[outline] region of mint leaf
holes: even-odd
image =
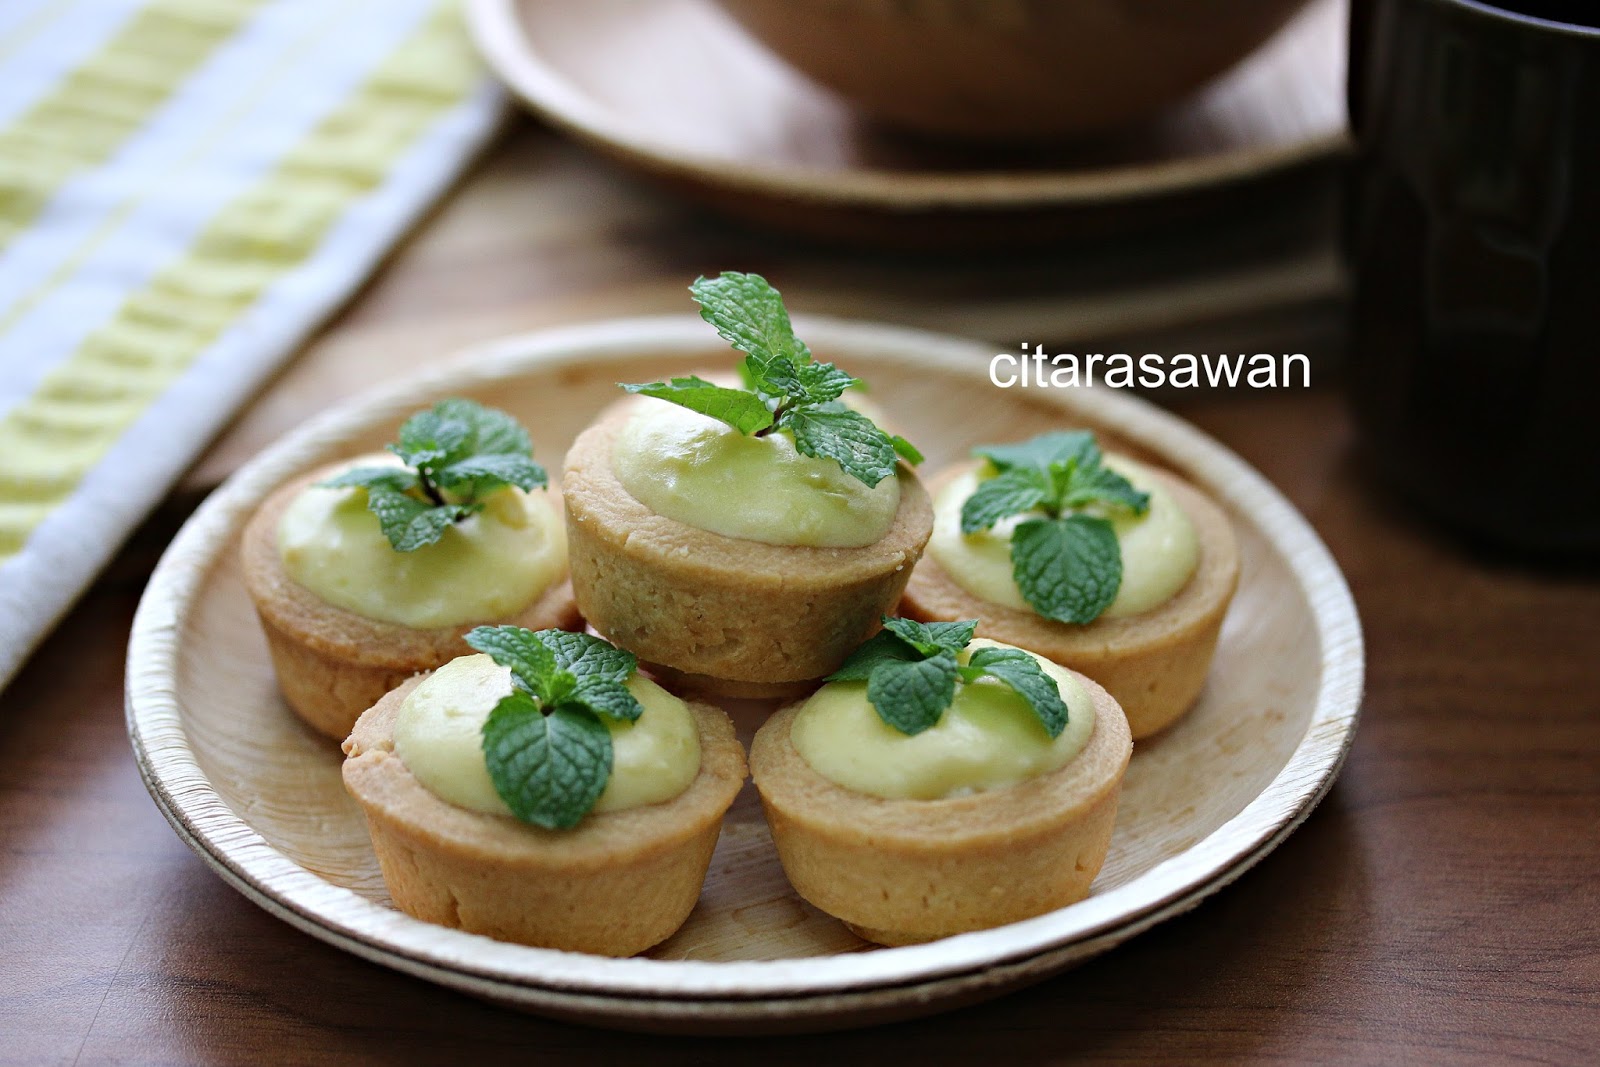
[[[593,807],[607,785],[614,757],[609,729],[586,707],[563,705],[548,711],[539,707],[527,693],[518,691],[501,700],[485,722],[482,731],[485,763],[497,793],[519,820],[552,830],[567,829],[577,824]]]
[[[596,637],[552,629],[534,632],[515,626],[477,627],[466,635],[466,642],[511,671],[515,692],[499,704],[483,726],[484,754],[497,791],[520,819],[553,829],[571,827],[586,814],[604,789],[612,770],[613,752],[606,719],[624,722],[637,720],[644,710],[625,683],[638,669],[635,656]]]
[[[883,617],[884,629],[857,648],[839,669],[827,677],[827,681],[866,680],[882,662],[914,662],[945,652],[954,655],[966,647],[975,632],[977,621],[921,623],[907,618]]]
[[[1012,537],[1013,576],[1025,600],[1040,616],[1066,623],[1087,623],[1098,617],[1115,598],[1121,581],[1122,567],[1119,544],[1110,522],[1094,516],[1072,515],[1064,518],[1027,520],[1016,527]]]
[[[417,487],[419,483],[417,473],[404,468],[383,466],[352,468],[316,484],[320,487],[329,488],[358,487],[369,489],[385,489],[393,492],[402,493]]]
[[[473,497],[480,498],[508,485],[515,486],[525,492],[548,485],[547,473],[541,465],[524,455],[491,453],[473,455],[438,468],[433,477],[435,484],[441,488]]]
[[[1036,470],[1047,477],[1052,466],[1063,466],[1070,461],[1097,466],[1100,460],[1100,452],[1092,433],[1085,431],[1059,431],[1039,435],[1025,442],[979,446],[973,449],[973,455],[989,460],[999,472],[1019,468]]]
[[[832,363],[810,362],[797,365],[787,358],[777,358],[758,371],[756,388],[760,391],[810,406],[830,404],[836,401],[846,389],[858,383],[858,379],[840,370]]]
[[[757,381],[764,376],[764,370],[774,359],[786,359],[796,365],[810,361],[810,351],[795,335],[780,293],[759,275],[729,271],[712,280],[701,276],[688,288],[701,309],[701,315],[735,349],[748,355],[747,367]]]
[[[902,617],[883,617],[882,622],[884,629],[925,656],[935,654],[943,649],[928,626],[916,620]]]
[[[1059,737],[1067,725],[1069,711],[1060,696],[1058,684],[1033,657],[1019,649],[986,647],[978,650],[969,658],[968,669],[976,669],[1008,685],[1030,705],[1051,738]]]
[[[553,651],[539,633],[511,625],[476,627],[465,635],[464,640],[471,648],[488,655],[498,664],[509,669],[515,685],[545,700],[550,699],[552,689],[551,680],[561,668]]]
[[[959,670],[955,656],[969,643],[977,625],[976,620],[926,624],[906,618],[883,617],[884,629],[857,649],[828,681],[867,681],[867,697],[884,723],[911,736],[934,725],[952,700]]]
[[[758,391],[759,381],[758,376],[749,359],[745,358],[738,363],[737,372],[743,388],[753,393]]]
[[[856,649],[837,670],[827,677],[826,681],[845,681],[866,680],[881,663],[892,661],[905,662],[921,658],[919,651],[909,645],[888,628],[876,634]]]
[[[1085,467],[1074,465],[1061,494],[1062,506],[1068,508],[1081,508],[1098,502],[1125,507],[1137,514],[1144,514],[1149,508],[1149,494],[1138,490],[1121,474],[1102,466]]]
[[[978,620],[923,624],[912,619],[884,617],[884,630],[860,646],[827,681],[867,681],[867,698],[883,722],[910,736],[934,726],[953,700],[957,681],[970,684],[987,675],[1005,683],[1025,699],[1052,738],[1059,736],[1067,723],[1068,711],[1054,679],[1044,672],[1035,658],[1021,649],[985,647],[974,652],[965,667],[960,665],[956,656],[972,642]]]
[[[1045,493],[1037,505],[1053,515],[1094,504],[1106,504],[1143,513],[1148,508],[1148,495],[1135,489],[1125,477],[1103,466],[1103,456],[1092,434],[1086,431],[1045,433],[1023,443],[978,446],[973,454],[988,459],[998,474],[980,484],[980,490],[998,481],[1007,487],[986,490],[997,498],[982,507],[985,512],[1000,505],[998,497],[1016,487],[1037,484]]]
[[[458,416],[459,409],[447,402],[441,402],[432,408],[413,414],[401,427],[398,441],[386,447],[408,466],[418,468],[435,465],[450,458],[464,456],[466,446],[473,430],[469,422]]]
[[[967,662],[966,672],[970,672],[970,676],[975,678],[984,675],[986,665],[997,662],[1020,659],[1030,662],[1036,662],[1030,654],[1018,648],[985,646],[974,651]]]
[[[942,650],[955,654],[963,650],[972,640],[978,625],[978,619],[957,621],[928,623],[924,625],[929,638]]]
[[[957,663],[954,655],[945,650],[928,658],[913,662],[891,660],[880,663],[868,679],[867,696],[882,720],[903,734],[915,735],[934,725],[953,699],[957,677]]]
[[[985,647],[974,652],[963,667],[956,656],[971,643],[978,620],[924,624],[910,619],[884,617],[882,631],[859,647],[827,681],[867,681],[867,697],[882,721],[906,735],[915,735],[935,725],[954,699],[956,682],[971,684],[988,675],[1008,685],[1026,701],[1052,738],[1059,736],[1068,722],[1068,709],[1060,697],[1058,685],[1033,656],[1017,648]]]
[[[444,417],[464,423],[470,428],[466,451],[479,455],[508,455],[531,456],[532,444],[528,433],[515,418],[500,410],[487,407],[465,398],[456,397],[444,400],[435,405],[434,411]]]
[[[773,425],[773,415],[761,398],[749,391],[722,387],[694,376],[669,379],[665,382],[630,384],[618,383],[629,393],[653,397],[671,402],[726,423],[743,434],[750,435]]]
[[[552,653],[556,665],[582,681],[593,679],[625,684],[637,671],[637,659],[633,654],[602,639],[587,634],[551,629],[536,632],[533,636]]]
[[[963,534],[971,534],[992,527],[1002,519],[1036,509],[1050,500],[1052,493],[1044,475],[1032,466],[1010,468],[995,476],[982,481],[962,505],[960,526]]]
[[[895,453],[912,466],[918,465],[924,462],[925,457],[911,442],[899,435],[893,435],[889,438]]]
[[[514,682],[548,704],[568,699],[588,704],[586,693],[601,693],[607,707],[637,707],[637,703],[626,704],[618,698],[604,696],[605,687],[621,688],[637,671],[637,661],[633,654],[587,634],[550,629],[535,632],[516,626],[479,626],[464,636],[467,645],[492,657],[497,663],[512,670]],[[636,712],[620,714],[624,718],[637,718]]]
[[[854,411],[825,411],[801,407],[787,412],[780,420],[780,426],[792,431],[798,452],[815,458],[832,459],[847,473],[870,487],[894,474],[898,462],[894,448],[885,434],[867,418]]]
[[[746,354],[739,367],[743,389],[732,389],[692,376],[651,383],[621,384],[628,392],[664,399],[722,421],[743,434],[761,436],[779,429],[791,432],[801,455],[836,461],[844,471],[871,487],[894,473],[900,456],[914,464],[923,456],[904,438],[893,437],[838,400],[845,390],[863,384],[833,364],[814,360],[808,347],[796,337],[779,292],[758,275],[726,271],[716,279],[698,278],[689,288],[705,319],[737,350]]]
[[[1079,624],[1094,621],[1114,599],[1123,577],[1120,547],[1110,522],[1099,516],[1073,513],[1094,506],[1143,514],[1149,509],[1149,495],[1136,489],[1125,477],[1103,466],[1101,452],[1092,434],[1084,431],[1045,433],[1023,443],[979,446],[973,454],[986,458],[998,472],[983,480],[963,504],[960,527],[965,535],[991,527],[1008,516],[1040,510],[1048,518],[1020,523],[1010,538],[1013,575],[1025,601],[1044,618]]]
[[[845,391],[859,384],[860,380],[838,368],[832,363],[814,361],[800,366],[798,378],[809,404],[820,404],[837,400]]]
[[[466,634],[466,643],[510,670],[512,683],[534,695],[546,705],[567,695],[578,683],[578,677],[562,666],[543,636],[551,630],[526,630],[518,625],[480,625]]]
[[[447,454],[435,460],[418,461],[419,473],[435,485],[472,500],[508,485],[514,485],[525,491],[546,485],[548,480],[545,470],[532,460],[532,444],[526,430],[509,415],[462,398],[449,398],[435,405],[430,414],[444,425],[466,427],[466,433]]]
[[[511,485],[526,491],[548,484],[545,470],[532,459],[532,447],[527,432],[509,415],[463,398],[449,398],[411,416],[401,427],[398,441],[386,446],[410,468],[355,468],[319,484],[330,487],[365,487],[368,491],[368,505],[394,550],[409,552],[438,541],[450,525],[482,509],[484,496]]]
[[[908,618],[886,617],[883,621],[884,628],[925,656],[930,656],[942,652],[958,653],[970,642],[976,630],[977,620],[970,620],[954,622],[937,622],[925,624]]]
[[[620,721],[636,721],[643,712],[642,706],[630,691],[620,682],[598,677],[581,679],[565,699],[565,703],[580,705],[595,713]]]
[[[453,504],[433,506],[420,501],[406,493],[384,488],[368,489],[368,507],[378,519],[383,533],[397,551],[408,552],[439,541],[447,529],[457,521],[476,511],[481,505],[466,506]]]

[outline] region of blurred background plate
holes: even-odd
[[[474,39],[494,70],[530,108],[566,132],[694,198],[740,217],[816,237],[900,246],[996,246],[1155,228],[1324,180],[1346,151],[1346,125],[1343,95],[1346,0],[1314,0],[1260,51],[1183,102],[1120,133],[1046,149],[954,146],[892,133],[855,116],[840,99],[807,81],[762,48],[710,0],[466,0]]]

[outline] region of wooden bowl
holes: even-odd
[[[1104,131],[1147,116],[1182,97],[1253,52],[1303,7],[1307,0],[807,0],[718,0],[749,32],[784,60],[875,118],[922,134],[988,140],[1056,138]]]
[[[699,318],[627,320],[513,338],[329,412],[299,428],[241,469],[196,512],[157,566],[135,620],[128,662],[128,723],[137,759],[154,798],[182,837],[231,884],[284,921],[367,959],[518,1008],[606,1025],[681,1031],[823,1029],[913,1016],[991,996],[1061,970],[1191,906],[1256,862],[1303,819],[1333,780],[1355,726],[1364,666],[1359,624],[1344,578],[1314,532],[1271,485],[1223,446],[1146,402],[1105,390],[995,390],[986,380],[987,347],[907,329],[802,318],[799,329],[816,351],[870,380],[881,403],[936,466],[966,454],[975,442],[1014,439],[1067,424],[1097,427],[1120,448],[1173,467],[1214,496],[1236,524],[1244,560],[1240,588],[1222,636],[1210,683],[1195,711],[1170,731],[1135,747],[1109,857],[1087,900],[1032,920],[915,947],[871,950],[837,922],[800,901],[785,880],[749,786],[729,815],[699,906],[679,933],[643,958],[617,960],[517,946],[418,921],[391,908],[358,807],[341,786],[339,748],[299,723],[278,697],[266,647],[235,562],[243,523],[277,484],[331,459],[374,449],[413,410],[446,394],[468,395],[514,412],[532,429],[537,456],[554,468],[576,433],[617,393],[614,384],[731,362],[730,354]],[[747,703],[729,707],[746,740],[770,709]]]
[[[688,198],[760,225],[847,244],[947,250],[958,247],[1016,250],[1071,240],[1156,232],[1182,222],[1259,214],[1265,201],[1298,212],[1328,184],[1348,149],[1344,97],[1346,0],[1316,0],[1272,43],[1180,104],[1108,136],[1005,150],[946,144],[887,131],[772,55],[711,0],[465,0],[463,8],[475,43],[492,70],[530,109],[561,130]],[[1050,0],[1067,9],[1076,0]]]

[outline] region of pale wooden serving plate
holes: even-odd
[[[1238,66],[1157,117],[1114,134],[1040,150],[955,147],[889,133],[858,118],[844,102],[781,63],[709,0],[465,0],[464,9],[475,43],[494,72],[531,110],[564,131],[623,163],[721,210],[784,229],[860,243],[922,246],[1031,244],[1070,236],[1145,229],[1216,209],[1225,190],[1240,203],[1265,179],[1302,173],[1339,158],[1347,148],[1344,72],[1347,0],[1315,0],[1276,37]]]
[[[1298,825],[1333,781],[1355,726],[1364,669],[1359,622],[1343,577],[1312,529],[1268,482],[1227,449],[1175,417],[1137,399],[1104,390],[997,390],[986,381],[987,347],[901,328],[801,319],[800,330],[817,352],[866,378],[901,429],[927,452],[930,468],[962,456],[976,442],[1022,438],[1051,427],[1087,424],[1184,474],[1219,500],[1236,523],[1243,554],[1243,573],[1207,690],[1195,711],[1167,734],[1138,744],[1129,770],[1111,852],[1089,898],[1068,908],[1003,928],[906,948],[872,949],[792,894],[781,872],[750,786],[731,812],[698,908],[680,932],[645,958],[617,960],[510,945],[414,920],[390,907],[359,811],[342,789],[338,748],[300,725],[279,700],[260,632],[235,564],[240,527],[270,490],[300,471],[386,442],[405,414],[445,394],[465,394],[510,410],[531,427],[538,456],[555,470],[572,437],[617,393],[613,385],[730,363],[730,354],[697,317],[628,320],[507,339],[339,408],[299,428],[237,472],[188,522],[154,572],[134,623],[127,679],[127,724],[151,794],[183,838],[230,883],[284,921],[366,958],[492,1000],[547,1014],[616,1026],[688,1031],[822,1029],[911,1016],[981,999],[1059,971],[1190,907],[1240,874]],[[747,737],[759,716],[735,708]]]

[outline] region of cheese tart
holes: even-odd
[[[1052,511],[1046,506],[1023,507],[973,530],[996,510],[982,505],[1002,498],[1006,488],[984,486],[1018,467],[1012,447],[1046,455],[1051,444],[1043,438],[1018,446],[998,446],[1001,465],[985,457],[945,469],[934,480],[935,530],[927,555],[910,579],[901,611],[920,620],[978,618],[980,634],[1022,647],[1092,677],[1118,699],[1137,739],[1166,729],[1194,704],[1204,684],[1240,570],[1239,550],[1232,525],[1221,509],[1197,489],[1171,473],[1122,455],[1101,456],[1086,434],[1049,435],[1060,452],[1087,446],[1096,478],[1118,492],[1097,498],[1089,488],[1078,492],[1078,504]],[[1026,493],[1012,502],[1026,504]]]
[[[465,651],[461,636],[480,623],[508,622],[536,629],[582,626],[567,578],[567,552],[558,496],[545,492],[543,471],[532,463],[526,433],[507,417],[466,401],[447,401],[424,414],[460,458],[454,475],[443,462],[422,461],[420,470],[395,455],[367,456],[322,468],[282,486],[265,501],[244,529],[241,548],[242,575],[262,625],[281,691],[290,708],[315,730],[342,742],[361,713],[407,677],[441,665]],[[429,471],[450,484],[446,487],[421,480]]]
[[[574,595],[591,626],[673,680],[722,696],[779,696],[807,688],[838,666],[896,604],[932,530],[931,501],[904,457],[920,460],[912,448],[839,399],[857,380],[830,364],[816,362],[792,334],[775,291],[757,276],[727,274],[693,288],[707,315],[745,356],[739,389],[692,376],[624,387],[637,398],[609,410],[577,439],[567,455],[562,485]],[[740,324],[759,319],[766,324],[758,342]]]
[[[745,756],[727,716],[710,705],[684,702],[631,670],[620,686],[635,702],[632,720],[598,712],[547,691],[544,699],[517,689],[513,672],[487,655],[468,655],[403,684],[362,715],[345,745],[344,782],[365,813],[380,868],[395,906],[414,917],[502,940],[610,956],[631,956],[663,941],[681,926],[695,905],[726,813],[746,777]],[[603,782],[596,783],[595,733],[605,751]],[[562,640],[604,644],[586,635],[564,634]],[[592,702],[614,710],[614,696]]]
[[[1121,783],[1132,750],[1128,725],[1115,700],[1092,680],[1023,651],[979,638],[955,657],[962,669],[992,656],[1015,670],[1018,657],[1028,657],[1067,709],[1059,733],[1052,735],[1022,695],[991,674],[956,682],[949,705],[935,723],[909,735],[882,718],[869,695],[875,682],[859,679],[829,682],[807,699],[782,708],[756,733],[750,764],[784,870],[799,895],[867,939],[885,945],[904,945],[1018,921],[1071,904],[1087,895],[1109,849]]]

